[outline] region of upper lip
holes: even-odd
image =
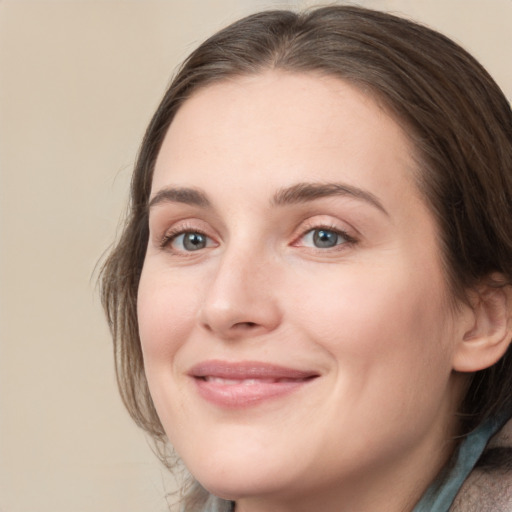
[[[233,362],[218,360],[210,360],[196,364],[189,370],[188,374],[195,378],[202,378],[211,377],[215,378],[239,380],[248,379],[287,379],[302,380],[319,376],[318,372],[293,368],[257,361],[247,361]]]

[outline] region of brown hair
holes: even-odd
[[[330,6],[298,14],[288,11],[267,11],[244,18],[211,37],[189,56],[170,85],[145,134],[133,175],[130,208],[124,232],[105,263],[102,272],[102,298],[114,339],[117,376],[123,400],[134,420],[157,440],[165,441],[165,436],[151,400],[145,376],[138,332],[136,306],[138,285],[148,240],[148,205],[154,164],[167,129],[180,106],[198,89],[227,78],[258,73],[269,68],[299,73],[317,72],[337,77],[350,82],[382,103],[406,129],[416,149],[419,171],[419,184],[438,222],[447,277],[455,297],[464,299],[464,292],[496,271],[504,277],[503,285],[512,282],[512,112],[504,95],[482,66],[464,50],[443,35],[415,23],[384,13],[351,6]],[[511,414],[512,354],[510,348],[506,355],[492,367],[475,373],[461,411],[468,420],[466,427],[471,428],[489,416],[506,411]]]

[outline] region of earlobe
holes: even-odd
[[[506,352],[511,342],[512,336],[512,286],[508,285],[502,286],[494,286],[486,284],[478,288],[474,293],[471,302],[472,317],[471,326],[465,330],[455,352],[453,364],[454,370],[461,372],[475,372],[489,367],[496,363]]]

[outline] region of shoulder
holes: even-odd
[[[512,512],[512,418],[505,425],[489,442],[474,468],[459,491],[451,508],[450,512]]]

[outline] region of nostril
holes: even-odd
[[[236,324],[235,323],[234,327],[249,329],[256,327],[258,325],[254,322],[240,322]]]

